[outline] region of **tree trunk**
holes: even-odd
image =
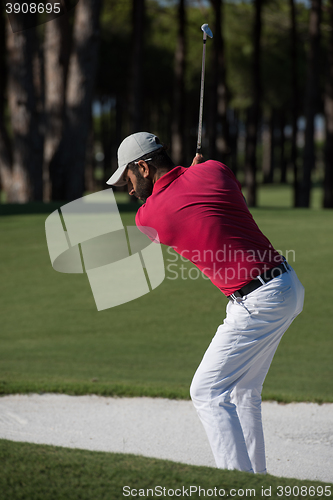
[[[254,45],[253,62],[252,92],[253,100],[252,106],[248,110],[246,133],[245,164],[245,179],[247,190],[247,202],[249,206],[256,206],[257,200],[256,164],[257,160],[256,155],[256,150],[258,130],[258,126],[260,111],[261,83],[261,41],[262,21],[261,17],[262,9],[262,0],[254,0],[255,16],[253,34]]]
[[[64,168],[64,175],[63,179],[58,180],[53,173],[52,182],[52,199],[60,199],[73,200],[83,196],[84,188],[84,175],[87,143],[90,129],[90,120],[95,76],[97,67],[99,40],[99,20],[101,5],[101,0],[80,0],[76,6],[73,32],[72,51],[69,63],[66,97],[66,116],[65,131],[59,149],[56,160],[61,162]]]
[[[66,83],[70,51],[70,31],[68,14],[64,15],[46,23],[45,28],[44,54],[45,64],[45,134],[44,153],[43,176],[43,197],[44,201],[50,201],[52,190],[50,170],[54,171],[53,172],[52,178],[60,179],[64,176],[62,166],[56,163],[56,152],[60,144],[62,138],[65,116],[65,101]]]
[[[185,0],[179,0],[178,9],[178,33],[177,44],[175,53],[174,82],[174,98],[171,129],[172,153],[173,161],[178,165],[183,165],[186,161],[184,152],[185,138],[185,50],[185,28],[186,24],[185,9]]]
[[[102,186],[104,187],[106,182],[111,175],[112,167],[112,162],[113,158],[112,153],[112,148],[119,145],[122,139],[119,136],[119,142],[116,136],[112,142],[111,140],[112,134],[111,127],[112,115],[111,117],[112,108],[107,112],[103,111],[104,107],[104,100],[102,97],[101,101],[102,105],[101,106],[102,110],[101,119],[101,143],[103,151],[104,156],[103,163],[103,175],[102,180],[104,181]],[[116,107],[116,115],[115,119],[117,128],[117,117],[118,111],[120,117],[121,111],[117,108],[119,107],[118,98],[117,96]]]
[[[214,54],[213,55],[213,77],[211,93],[211,102],[209,142],[209,153],[210,157],[228,164],[228,158],[230,154],[229,131],[227,116],[227,98],[226,75],[224,40],[223,32],[222,28],[223,24],[223,0],[212,0],[211,2],[214,10],[213,41]]]
[[[230,110],[231,114],[231,119],[228,123],[229,127],[229,137],[230,153],[230,157],[228,163],[228,165],[232,170],[235,175],[237,175],[238,167],[238,150],[239,128],[239,111],[235,109]]]
[[[297,29],[295,2],[294,0],[289,0],[291,23],[291,65],[292,63],[291,70],[292,100],[291,104],[292,118],[292,127],[291,150],[291,161],[293,172],[293,174],[294,207],[299,207],[299,193],[298,170],[297,138],[298,132],[298,123],[297,125],[299,108],[299,88],[297,72]]]
[[[324,197],[323,204],[324,208],[333,208],[333,0],[330,0],[329,6],[330,20],[330,26],[331,28],[328,49],[328,74],[325,92],[324,105],[325,103],[326,132],[325,155],[325,167],[324,190]]]
[[[263,122],[262,145],[262,149],[263,153],[262,158],[263,182],[266,183],[273,183],[273,173],[274,151],[274,111],[270,110],[269,114],[263,118]]]
[[[299,205],[302,207],[309,207],[310,203],[311,181],[311,176],[315,163],[314,125],[314,120],[316,109],[318,94],[318,83],[320,48],[320,33],[321,11],[321,0],[311,0],[311,7],[309,28],[310,46],[308,57],[307,78],[305,96],[305,116],[306,120],[305,143],[303,161],[303,175],[300,192]]]
[[[93,119],[91,114],[90,121],[89,134],[88,136],[86,152],[85,178],[85,189],[90,193],[96,192],[95,171],[95,161],[94,146],[95,142],[93,126]]]
[[[38,99],[35,86],[33,70],[37,46],[37,33],[36,28],[26,29],[27,23],[31,23],[30,15],[21,13],[16,15],[17,26],[22,29],[14,34],[9,24],[7,26],[8,73],[8,98],[11,120],[11,125],[13,137],[13,164],[11,184],[8,193],[8,201],[23,203],[32,200],[42,200],[42,173],[43,151],[43,137],[40,130],[40,120],[38,114]]]
[[[287,182],[287,163],[285,153],[286,136],[285,135],[285,112],[284,110],[280,110],[279,117],[279,126],[280,130],[279,139],[279,149],[280,155],[279,153],[280,163],[280,182],[284,184]]]
[[[123,131],[124,111],[126,107],[124,103],[124,99],[122,95],[118,94],[116,97],[116,106],[115,110],[116,114],[115,121],[115,135],[113,145],[116,151],[123,139]],[[106,178],[105,179],[105,183],[111,175],[111,173],[115,172],[118,167],[118,163],[117,159],[116,154],[113,155],[111,149],[109,152],[110,159],[109,157],[109,163],[110,169]],[[104,164],[105,168],[105,172],[107,171],[108,165],[107,159]],[[111,115],[110,120],[111,122]]]
[[[142,130],[143,118],[143,63],[145,20],[145,0],[132,0],[132,55],[129,91],[130,89],[129,101],[130,125],[131,133],[135,133]]]
[[[6,97],[7,81],[7,68],[5,56],[6,52],[6,28],[4,9],[0,14],[0,73],[1,77],[0,80],[0,185],[2,190],[6,193],[8,193],[10,188],[12,172],[11,173],[12,161],[12,155],[11,144],[6,127],[5,118]]]

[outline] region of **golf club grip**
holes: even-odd
[[[199,146],[197,146],[196,153],[197,154],[201,154],[201,145]]]

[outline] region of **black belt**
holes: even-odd
[[[240,289],[236,291],[228,297],[231,301],[233,298],[242,297],[247,295],[268,282],[274,278],[279,276],[286,272],[289,268],[288,264],[285,260],[284,262],[277,266],[267,271],[248,283]]]

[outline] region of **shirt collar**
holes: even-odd
[[[186,168],[181,166],[177,166],[165,174],[156,181],[153,187],[153,192],[154,194],[164,189],[178,177],[184,173],[187,169]]]

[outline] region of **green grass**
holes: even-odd
[[[269,184],[265,185],[258,186],[258,207],[265,208],[269,207],[274,208],[293,208],[293,199],[294,195],[293,192],[293,188],[291,185],[275,184]],[[315,209],[319,209],[322,207],[323,199],[323,192],[322,188],[318,187],[314,187],[311,191],[311,197],[310,204],[311,208]]]
[[[188,273],[192,266],[178,260],[161,285],[152,292],[134,301],[101,312],[97,311],[87,276],[57,273],[51,267],[45,238],[44,225],[47,213],[4,216],[0,219],[0,249],[2,289],[0,307],[2,311],[0,335],[0,393],[33,392],[64,392],[76,394],[94,393],[108,395],[143,395],[176,398],[188,398],[190,382],[203,354],[218,326],[224,319],[227,300],[218,289],[205,279],[190,279]],[[331,264],[333,237],[333,212],[315,209],[307,210],[269,207],[252,210],[258,224],[274,245],[285,254],[289,250],[289,259],[307,290],[304,311],[295,321],[283,338],[264,385],[263,398],[281,401],[333,401],[331,352],[333,347],[332,322],[333,274]],[[134,225],[134,212],[121,212],[124,225]],[[171,280],[180,265],[185,266],[185,280]],[[285,190],[280,192],[281,200],[285,200],[288,195]],[[266,192],[266,205],[272,199]],[[165,248],[165,259],[172,259]]]
[[[330,496],[331,486],[327,483],[281,478],[268,475],[254,475],[242,472],[221,470],[214,468],[193,466],[138,456],[80,450],[0,440],[0,460],[1,464],[0,485],[1,500],[113,500],[138,497],[152,498],[152,491],[156,488],[154,497],[158,497],[158,492],[162,492],[162,498],[170,497],[178,495],[184,488],[190,498],[204,498],[203,490],[212,498],[218,498],[218,494],[213,496],[214,488],[226,497],[238,499],[253,497],[265,498],[262,492],[266,491],[267,496],[272,499],[287,498],[288,495],[281,496],[281,492],[288,492],[294,488],[295,494],[302,491],[302,495],[293,495],[289,498],[318,499]],[[133,494],[123,495],[131,490]],[[187,497],[185,492],[180,498]],[[199,496],[199,486],[202,490]]]
[[[0,206],[0,214],[11,214],[0,219],[0,249],[2,288],[0,307],[2,312],[0,335],[0,394],[20,392],[64,392],[76,394],[137,395],[188,398],[190,381],[212,336],[224,317],[227,300],[214,286],[202,278],[194,280],[188,277],[193,266],[179,260],[167,273],[167,278],[156,290],[141,298],[113,309],[97,312],[86,275],[57,274],[51,267],[45,240],[44,225],[46,216],[60,205],[35,204],[27,206]],[[272,185],[259,190],[259,208],[251,210],[258,224],[274,245],[288,256],[306,289],[305,309],[290,328],[282,340],[264,385],[263,398],[281,401],[333,401],[331,352],[333,347],[332,328],[332,276],[333,212],[319,210],[320,193],[315,194],[312,210],[290,210],[291,190]],[[264,498],[261,490],[271,488],[269,498],[288,498],[287,494],[278,497],[279,487],[322,487],[323,483],[265,476],[254,476],[236,471],[223,471],[211,468],[190,466],[159,460],[127,455],[92,452],[0,440],[0,500],[109,499],[125,498],[122,489],[125,485],[144,490],[160,485],[170,489],[195,486],[206,489],[223,488],[230,499],[230,489],[242,490],[232,498],[243,498],[246,490],[255,489],[257,497]],[[122,205],[122,218],[125,225],[134,224],[134,206]],[[323,494],[308,491],[298,498],[323,498]],[[175,270],[180,271],[181,264],[186,280],[172,280]],[[172,259],[165,248],[165,259]],[[190,498],[199,498],[197,493]]]

